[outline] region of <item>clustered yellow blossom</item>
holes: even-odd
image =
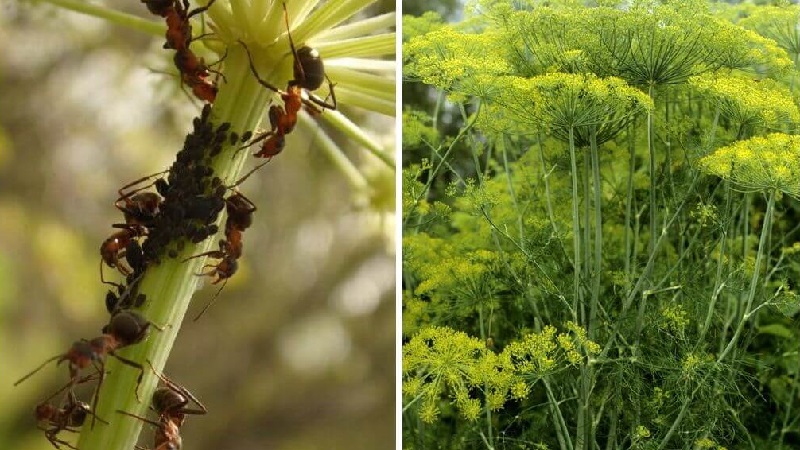
[[[445,90],[458,90],[464,94],[481,96],[488,95],[495,87],[494,77],[510,70],[508,65],[496,50],[495,34],[488,30],[478,34],[461,32],[452,26],[443,26],[424,35],[412,38],[404,47],[404,75],[417,78],[424,83],[433,85]]]
[[[629,86],[621,79],[612,77],[600,78],[592,74],[577,74],[555,73],[530,78],[514,77],[505,77],[498,81],[508,86],[497,98],[492,110],[507,120],[496,121],[493,113],[483,115],[479,123],[492,129],[503,125],[510,131],[526,134],[530,134],[543,129],[549,129],[559,139],[565,140],[570,129],[595,127],[598,133],[602,133],[602,127],[623,123],[637,114],[653,107],[653,102],[646,94]]]
[[[716,150],[699,161],[699,168],[707,173],[728,179],[745,189],[755,191],[778,191],[800,199],[800,136],[775,133],[765,136],[761,136],[738,142]]]
[[[758,80],[743,77],[706,74],[689,78],[689,84],[700,92],[714,100],[719,107],[722,114],[732,120],[737,124],[756,124],[769,128],[777,128],[781,126],[800,122],[800,111],[794,102],[789,90],[779,85],[776,81],[768,79]]]
[[[679,336],[683,336],[686,328],[690,324],[689,313],[679,304],[669,304],[663,307],[662,306],[660,313],[662,320],[661,326],[669,332]]]
[[[496,353],[481,340],[450,328],[437,326],[422,328],[403,347],[403,374],[402,389],[407,406],[416,402],[419,416],[425,422],[435,421],[441,413],[440,404],[444,396],[466,420],[476,420],[483,410],[500,410],[509,398],[518,399],[526,398],[537,381],[547,374],[579,363],[585,355],[596,354],[600,350],[597,344],[587,339],[585,330],[576,324],[566,323],[567,332],[558,334],[556,328],[549,325],[544,327],[540,333],[527,333],[522,340],[509,343],[501,352]]]

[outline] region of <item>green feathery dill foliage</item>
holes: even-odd
[[[432,118],[424,112],[420,111],[415,111],[407,110],[403,112],[403,145],[408,148],[424,145],[433,147],[439,142],[439,132],[431,126]]]
[[[411,165],[403,170],[402,175],[402,183],[403,187],[402,196],[402,214],[403,222],[410,226],[417,226],[421,223],[428,223],[433,222],[449,214],[449,207],[444,203],[427,201],[428,186],[420,181],[424,174],[429,173],[433,168],[430,162],[424,160],[419,164]]]
[[[756,8],[751,11],[749,16],[739,21],[738,25],[756,32],[765,37],[774,41],[792,57],[796,63],[797,58],[800,53],[800,31],[797,26],[800,15],[800,8],[796,5],[784,5],[782,6],[763,6]]]
[[[720,148],[700,160],[698,166],[702,171],[733,182],[746,190],[762,192],[777,191],[800,199],[800,143],[800,136],[775,133],[766,136],[753,138]]]
[[[690,78],[688,83],[700,93],[712,99],[714,105],[719,106],[721,114],[730,119],[742,129],[746,128],[759,127],[769,129],[776,129],[800,123],[800,111],[792,98],[790,91],[774,80],[769,79],[755,80],[749,77],[706,74]]]
[[[591,74],[576,74],[556,73],[531,78],[511,77],[498,78],[497,84],[507,86],[493,103],[492,112],[484,114],[478,121],[479,126],[488,129],[503,127],[505,131],[517,134],[529,134],[548,129],[555,138],[567,142],[571,128],[576,135],[576,146],[589,145],[589,135],[592,130],[596,131],[598,144],[615,137],[636,115],[653,107],[652,100],[644,93],[627,85],[623,80],[615,78],[599,78]],[[498,115],[506,120],[497,120]]]

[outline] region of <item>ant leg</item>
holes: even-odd
[[[130,192],[123,194],[126,189],[137,185],[143,182],[158,176],[163,175],[169,172],[169,169],[163,171],[157,172],[143,177],[125,185],[118,189],[120,197],[117,201],[119,201],[129,197],[133,194],[142,190],[146,189],[154,184],[154,183],[149,184],[146,186],[138,188]]]
[[[260,78],[255,68],[252,56],[246,44],[243,41],[239,40],[238,41],[244,48],[248,56],[251,71],[257,80],[262,86],[271,90],[281,95],[285,95],[285,93],[279,89]]]
[[[240,149],[237,150],[242,150],[247,148],[266,139],[272,135],[274,135],[275,131],[271,130],[272,131],[267,131],[260,134],[244,145],[238,148]]]
[[[123,363],[137,369],[141,372],[137,378],[137,382],[135,390],[135,394],[137,399],[141,404],[141,399],[139,394],[139,390],[144,374],[144,367],[140,364],[136,362],[121,356],[110,350],[109,354],[113,356]],[[151,325],[156,326],[150,323]]]
[[[98,371],[99,375],[99,379],[95,391],[95,393],[91,410],[93,412],[92,416],[91,429],[93,430],[97,419],[99,418],[96,414],[97,407],[99,400],[100,391],[105,375],[105,363],[103,359],[99,359],[98,361],[93,363],[94,367]]]
[[[50,433],[51,430],[46,431],[45,434],[47,438],[50,442],[55,448],[60,450],[61,448],[58,444],[66,446],[75,450],[79,450],[78,448],[63,440],[58,438],[56,434],[59,429],[55,428],[56,433]]]
[[[159,423],[154,421],[147,418],[143,417],[121,410],[116,410],[117,413],[125,415],[136,418],[144,422],[152,425],[156,427],[160,427],[162,425]]]
[[[124,286],[118,283],[107,281],[104,278],[104,273],[103,269],[104,263],[104,261],[101,257],[100,261],[100,265],[99,269],[101,281],[102,283],[110,285],[115,287],[119,289],[120,288],[124,288]]]
[[[206,11],[214,4],[216,0],[210,0],[206,5],[201,7],[195,8],[195,9],[188,12],[186,16],[186,20],[188,21],[188,19],[195,15],[200,14]],[[185,1],[185,9],[188,10],[189,4],[188,6],[188,1]]]
[[[210,251],[189,257],[183,260],[182,263],[186,262],[192,259],[198,258],[204,256],[210,256],[214,258],[223,258],[224,256],[221,251],[217,250],[212,250],[214,251]]]
[[[242,183],[249,177],[258,170],[270,161],[269,158],[268,160],[258,165],[234,183],[230,188],[234,188]],[[247,212],[254,212],[256,207],[248,198],[244,197],[244,195],[240,194],[253,208]],[[101,263],[102,265],[102,260]]]

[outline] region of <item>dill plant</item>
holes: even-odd
[[[403,116],[409,139],[404,141],[403,208],[403,431],[405,448],[667,449],[792,448],[800,442],[800,332],[795,324],[800,306],[793,281],[800,270],[795,244],[800,238],[791,218],[797,211],[799,142],[794,134],[800,112],[791,94],[795,68],[786,46],[751,22],[746,29],[727,17],[758,16],[761,6],[742,6],[739,16],[703,1],[675,2],[638,1],[624,8],[611,1],[588,7],[575,2],[478,1],[468,5],[463,23],[446,24],[434,17],[410,18],[403,58],[409,81],[427,84],[437,95],[432,111],[408,110]],[[440,125],[446,121],[460,124],[455,130]]]

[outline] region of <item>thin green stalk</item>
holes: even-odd
[[[590,339],[594,339],[594,335],[596,330],[596,324],[601,284],[603,235],[602,230],[602,198],[599,159],[596,137],[596,130],[593,129],[590,136],[591,158],[594,192],[594,219],[595,225],[594,248],[594,267],[593,280],[588,327],[588,334]]]
[[[546,393],[551,411],[551,415],[556,423],[555,429],[558,442],[562,450],[574,450],[573,444],[564,418],[561,412],[558,401],[552,391],[549,381],[546,378],[542,380],[545,387]]]
[[[649,195],[650,209],[649,213],[650,219],[650,239],[649,252],[655,252],[657,236],[659,232],[657,220],[656,191],[656,163],[654,139],[655,129],[654,131],[653,112],[648,109],[647,116],[647,143],[649,158],[649,174],[650,184]],[[648,89],[648,94],[651,99],[653,98],[653,85],[651,84]],[[651,272],[647,271],[643,273],[643,278],[648,278]]]
[[[569,144],[571,171],[572,187],[572,220],[573,242],[573,270],[574,274],[573,279],[573,294],[574,296],[572,310],[573,320],[578,321],[578,316],[579,306],[582,310],[582,295],[580,287],[580,276],[582,264],[581,259],[581,238],[579,213],[578,182],[577,164],[576,159],[574,141],[574,129],[570,126],[569,133]]]
[[[540,132],[537,136],[539,152],[539,157],[541,164],[545,186],[546,205],[549,219],[554,232],[554,233],[558,234],[558,228],[555,219],[552,204],[552,197],[549,182],[549,177],[552,172],[547,170],[544,157],[543,140]]]
[[[633,202],[633,188],[636,159],[635,134],[635,122],[629,126],[628,141],[629,158],[628,173],[625,207],[624,238],[625,255],[624,264],[625,279],[628,281],[633,280],[632,266],[633,251],[631,237],[631,225]]]
[[[141,311],[144,316],[153,323],[166,326],[165,331],[153,331],[145,341],[120,351],[120,355],[146,365],[145,361],[151,361],[157,371],[162,371],[179,330],[190,301],[200,279],[195,273],[204,262],[202,257],[186,263],[179,262],[189,256],[207,251],[215,242],[213,238],[198,245],[188,245],[176,259],[163,259],[160,264],[147,269],[139,291],[147,296],[147,301]],[[133,448],[137,441],[142,425],[141,421],[118,414],[116,409],[139,415],[145,415],[158,379],[147,368],[140,389],[142,403],[138,402],[134,394],[138,372],[109,356],[106,367],[109,373],[101,389],[97,415],[107,421],[109,425],[99,423],[93,428],[84,426],[77,446],[82,450],[112,450]],[[240,48],[235,46],[230,49],[226,62],[225,71],[227,82],[222,85],[212,113],[212,121],[217,124],[231,122],[231,130],[240,134],[244,131],[255,129],[267,106],[268,95],[255,81],[250,73],[246,55]],[[240,152],[232,159],[232,148],[226,148],[212,164],[214,171],[227,185],[236,181],[249,152]]]
[[[758,281],[761,264],[764,257],[767,239],[770,230],[776,194],[773,190],[769,195],[768,202],[763,223],[754,267],[745,307],[741,318],[738,323],[734,334],[724,349],[717,358],[717,363],[722,362],[734,347],[738,340],[743,330],[745,324],[756,310],[751,309],[755,296],[756,290],[758,286]]]

